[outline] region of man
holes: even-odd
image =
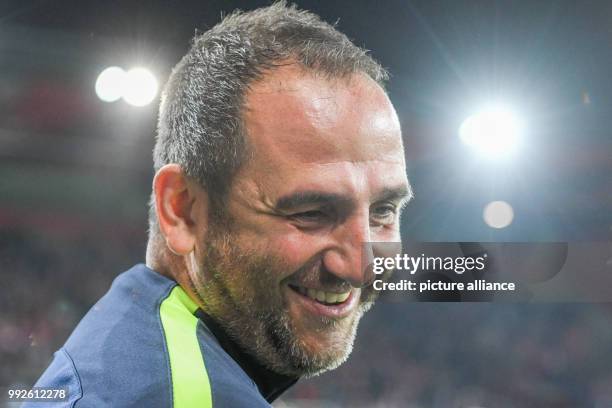
[[[312,376],[339,366],[349,356],[359,319],[375,299],[370,278],[361,265],[363,242],[399,241],[399,211],[410,196],[398,118],[380,83],[387,77],[383,69],[361,49],[315,15],[280,3],[247,13],[234,13],[194,40],[191,50],[173,70],[162,99],[154,158],[155,166],[146,266],[138,265],[118,277],[109,291],[84,318],[36,385],[68,387],[68,406],[265,407],[300,377]]]

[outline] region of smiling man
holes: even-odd
[[[84,406],[265,407],[300,377],[315,375],[339,366],[350,354],[358,322],[375,298],[371,277],[362,266],[363,242],[399,242],[399,211],[410,195],[398,118],[381,84],[386,76],[384,70],[359,47],[314,15],[279,3],[263,9],[230,15],[214,28],[195,38],[191,50],[174,69],[165,90],[160,110],[150,222],[151,226],[145,265],[138,265],[118,277],[111,288],[82,321],[36,385],[67,388],[67,406]]]

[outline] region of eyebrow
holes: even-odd
[[[318,191],[310,191],[306,190],[293,193],[279,198],[274,207],[279,210],[288,210],[304,206],[317,205],[340,205],[349,206],[352,200],[342,195]],[[413,196],[412,190],[409,184],[383,189],[376,197],[375,202],[384,201],[401,201],[401,207],[405,206]]]
[[[314,205],[349,204],[351,200],[341,195],[333,193],[328,193],[317,191],[300,191],[279,198],[276,203],[275,208],[279,210],[287,210],[303,206]]]

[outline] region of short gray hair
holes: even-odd
[[[241,115],[246,91],[251,83],[283,61],[289,60],[329,77],[345,77],[358,72],[363,72],[382,86],[388,77],[387,73],[364,49],[353,44],[348,37],[314,14],[281,1],[267,7],[248,12],[237,11],[225,17],[219,24],[194,38],[190,50],[174,68],[164,90],[160,107],[156,142],[153,155],[155,172],[168,163],[178,163],[186,175],[207,189],[213,211],[222,206],[234,175],[246,159],[248,153],[246,136]],[[149,214],[150,230],[156,232],[158,225],[152,196]]]

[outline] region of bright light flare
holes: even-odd
[[[122,98],[129,104],[133,106],[140,107],[150,104],[156,97],[158,90],[158,83],[154,75],[147,69],[140,67],[131,69],[127,72],[119,67],[109,67],[102,71],[96,80],[95,89],[97,95],[103,102],[114,102]]]
[[[514,216],[514,212],[512,206],[508,203],[504,201],[492,201],[485,206],[483,213],[483,218],[486,224],[492,228],[499,229],[505,228],[511,224],[513,220]]]
[[[158,84],[154,75],[148,70],[144,68],[132,68],[126,75],[125,88],[122,97],[128,104],[139,107],[150,104],[154,100],[158,90]]]
[[[126,73],[121,67],[108,67],[99,74],[95,84],[95,92],[100,99],[105,102],[114,102],[120,99],[123,95]]]
[[[464,143],[477,151],[487,157],[498,157],[512,152],[518,146],[523,130],[523,125],[520,119],[511,111],[502,107],[493,107],[482,111],[467,118],[461,125],[459,129],[459,134],[460,138]]]

